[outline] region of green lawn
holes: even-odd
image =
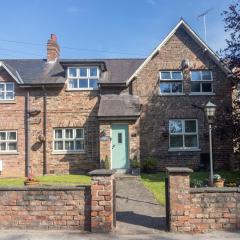
[[[161,173],[151,174],[141,174],[141,180],[146,188],[153,193],[158,202],[162,204],[165,204],[165,172],[159,172]],[[220,176],[227,180],[226,181],[236,180],[236,179],[240,178],[240,172],[239,172],[220,171],[215,173],[222,175]],[[195,172],[191,174],[191,181],[195,179],[204,181],[209,176],[209,172]]]
[[[55,175],[53,176],[45,176],[37,177],[37,178],[40,182],[41,185],[52,185],[71,186],[82,185],[86,185],[90,184],[90,177],[86,175]],[[25,178],[0,178],[0,186],[23,186]]]

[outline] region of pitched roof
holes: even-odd
[[[231,72],[226,65],[222,63],[222,62],[215,52],[205,43],[191,27],[187,24],[185,20],[181,19],[168,35],[166,37],[152,52],[143,62],[129,78],[127,81],[127,84],[129,84],[138,74],[145,65],[151,60],[153,56],[158,53],[161,49],[176,32],[180,27],[183,27],[186,31],[195,41],[203,50],[209,53],[209,55],[216,64],[227,74],[231,74]]]
[[[16,72],[22,80],[22,84],[30,85],[47,84],[61,84],[65,82],[65,75],[63,67],[57,62],[55,63],[48,63],[46,60],[42,59],[7,59],[1,61],[8,66],[12,73]]]
[[[99,108],[98,113],[98,117],[101,118],[121,118],[128,117],[135,118],[139,116],[140,114],[140,108],[139,99],[137,96],[129,95],[119,95],[107,94],[101,96]]]
[[[97,62],[106,64],[106,70],[103,74],[100,83],[107,84],[113,84],[111,83],[119,84],[126,83],[127,80],[140,65],[145,59],[60,59],[59,62],[52,63],[48,63],[45,59],[6,59],[2,61],[3,65],[4,63],[15,77],[20,79],[19,84],[31,85],[50,84],[64,84],[66,80],[64,67],[62,63],[71,65],[72,63],[79,64],[97,63]]]

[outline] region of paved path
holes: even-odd
[[[64,231],[34,231],[12,230],[6,231],[0,230],[0,240],[65,240],[69,239],[74,240],[240,240],[240,232],[214,232],[206,234],[198,234],[194,235],[186,234],[177,234],[165,232],[161,232],[161,234],[155,234],[147,235],[149,234],[133,235],[120,235],[116,233],[108,234],[93,234],[89,233],[85,234],[75,231],[68,232]]]
[[[119,234],[151,234],[159,232],[161,230],[165,230],[165,207],[161,205],[157,202],[153,196],[143,185],[138,178],[122,178],[116,180],[116,193],[117,197],[116,201],[117,217],[117,223],[116,232]]]

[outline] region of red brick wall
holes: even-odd
[[[190,169],[172,168],[168,168],[168,192],[167,201],[169,204],[169,210],[168,214],[170,231],[179,232],[190,232],[194,233],[201,232],[199,233],[215,230],[231,230],[240,229],[240,188],[195,188],[197,189],[190,188],[189,177]]]
[[[56,229],[67,230],[71,229],[84,230],[90,230],[90,220],[91,202],[90,187],[57,187],[48,188],[50,187],[32,188],[26,189],[28,188],[0,188],[0,229]]]

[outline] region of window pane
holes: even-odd
[[[73,79],[69,80],[69,88],[78,88],[77,83],[78,85],[78,80],[76,79]]]
[[[54,144],[54,149],[57,150],[63,150],[63,141],[55,141]]]
[[[0,132],[0,140],[6,140],[6,132]]]
[[[210,83],[202,83],[202,92],[212,92],[212,84]]]
[[[83,129],[76,129],[76,138],[84,138],[83,133]]]
[[[3,91],[4,91],[4,84],[0,84],[0,92]]]
[[[193,132],[196,132],[196,121],[194,120],[186,120],[185,123],[185,132],[187,133],[191,132],[189,133]]]
[[[191,86],[191,92],[200,92],[200,83],[192,83]]]
[[[182,80],[182,76],[181,72],[172,72],[172,79],[175,80]]]
[[[163,93],[171,93],[171,84],[169,83],[160,83],[160,92]]]
[[[77,68],[69,68],[69,77],[77,77]]]
[[[89,82],[89,87],[92,88],[98,88],[98,84],[97,86],[98,83],[98,79],[90,79]]]
[[[165,80],[171,79],[171,76],[170,72],[161,72],[161,78],[162,80],[167,79]]]
[[[170,133],[181,133],[182,131],[182,121],[180,120],[170,120],[169,123],[169,127]]]
[[[0,143],[0,151],[6,151],[6,143]]]
[[[14,84],[12,83],[7,83],[6,86],[6,91],[13,91],[14,87]]]
[[[202,71],[202,80],[212,80],[211,71]]]
[[[185,147],[197,147],[197,135],[185,135]]]
[[[74,141],[65,141],[65,150],[74,150]]]
[[[73,137],[73,129],[66,129],[65,132],[65,138],[68,139],[70,138],[71,140]]]
[[[201,79],[201,71],[192,71],[191,74],[191,80],[194,81],[200,81]]]
[[[172,83],[172,93],[182,93],[182,83]]]
[[[122,133],[118,133],[118,143],[122,143]]]
[[[15,142],[11,142],[7,143],[8,145],[8,150],[11,151],[16,151],[17,149],[17,143]]]
[[[82,140],[78,140],[75,142],[76,146],[76,150],[84,150],[84,141]]]
[[[7,92],[6,95],[6,99],[13,99],[14,97],[14,96],[13,92]]]
[[[4,92],[0,92],[0,99],[4,100],[2,99],[6,98],[4,96]]]
[[[170,147],[175,148],[179,148],[183,147],[183,136],[181,135],[174,135],[170,136]]]
[[[55,130],[55,139],[62,139],[63,138],[63,134],[61,129],[57,129],[59,130]]]
[[[80,80],[79,81],[79,88],[88,88],[88,79],[82,79]]]
[[[90,76],[93,77],[97,77],[98,75],[98,68],[96,67],[91,67],[90,70]]]
[[[10,140],[16,140],[16,132],[8,132],[7,135],[7,139]]]
[[[80,77],[86,77],[87,75],[87,68],[80,68]]]

